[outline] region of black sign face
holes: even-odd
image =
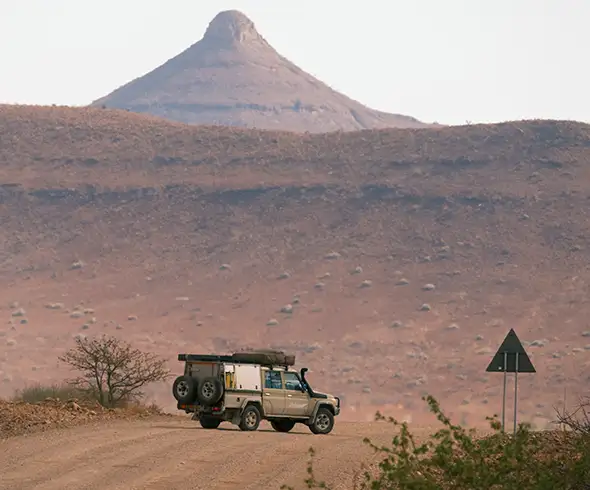
[[[485,372],[533,373],[537,373],[522,344],[512,328],[504,340],[488,366]]]

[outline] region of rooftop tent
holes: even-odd
[[[238,352],[231,355],[186,354],[178,354],[178,361],[195,362],[229,362],[249,364],[257,364],[269,366],[293,366],[295,363],[295,355],[291,354],[287,354],[282,351],[271,350],[267,349],[255,350]]]

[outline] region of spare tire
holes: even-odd
[[[197,395],[197,384],[195,379],[189,376],[180,376],[176,378],[173,384],[173,388],[172,389],[173,395],[178,402],[188,404],[193,403]]]
[[[211,406],[216,404],[221,398],[223,394],[223,385],[219,379],[215,377],[207,377],[202,379],[198,386],[197,397],[202,404],[206,406]]]

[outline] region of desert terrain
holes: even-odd
[[[408,422],[418,441],[441,427],[420,398],[433,394],[452,421],[486,432],[486,417],[501,413],[502,374],[484,372],[509,329],[514,328],[538,372],[519,375],[518,420],[539,429],[554,428],[555,410],[574,407],[580,396],[588,396],[590,357],[590,125],[570,121],[536,120],[448,127],[374,110],[330,88],[276,51],[243,13],[233,10],[217,14],[200,40],[165,63],[84,107],[0,105],[0,470],[0,489],[279,489],[283,483],[303,489],[310,447],[315,448],[315,474],[336,489],[357,488],[361,462],[374,469],[379,458],[362,440],[388,445],[396,431],[389,423],[374,421],[376,412]],[[343,408],[330,435],[317,436],[300,424],[289,434],[276,432],[264,421],[257,432],[242,432],[228,423],[208,431],[177,409],[170,385],[183,369],[178,353],[230,353],[246,348],[275,348],[296,354],[296,367],[310,367],[307,379],[315,390],[340,396]],[[146,403],[108,409],[93,401],[44,395],[34,405],[12,397],[28,387],[58,385],[76,375],[57,359],[82,336],[112,335],[165,359],[173,377],[148,387]],[[509,379],[506,422],[512,428],[513,380]]]
[[[387,113],[372,109],[334,90],[278,53],[257,30],[254,23],[240,11],[231,10],[221,12],[213,18],[201,39],[163,64],[94,101],[91,105],[98,107],[116,108],[159,116],[167,119],[193,124],[207,124],[318,133],[392,127],[425,127],[429,125],[409,116]]]
[[[179,352],[227,352],[244,347],[276,347],[295,352],[298,366],[308,365],[312,387],[342,396],[344,408],[339,421],[372,421],[375,410],[420,424],[432,421],[419,397],[427,392],[439,398],[444,409],[457,420],[472,425],[485,425],[485,416],[500,412],[502,376],[485,374],[485,368],[510,327],[516,329],[538,372],[519,376],[519,418],[546,427],[565,394],[570,403],[587,388],[590,345],[588,293],[590,126],[566,121],[529,121],[442,128],[377,130],[346,133],[306,134],[188,125],[123,111],[88,108],[0,106],[0,221],[1,225],[0,290],[0,396],[8,396],[25,385],[58,381],[72,374],[56,361],[77,335],[114,334],[165,357],[174,373],[183,368],[175,359]],[[168,385],[154,387],[149,395],[166,409],[176,408]]]
[[[335,489],[348,489],[360,481],[360,460],[371,462],[374,452],[361,440],[366,435],[375,443],[388,443],[388,438],[383,435],[383,423],[343,423],[338,425],[330,436],[314,436],[304,427],[287,434],[276,433],[264,422],[256,433],[244,433],[228,424],[216,430],[205,430],[190,420],[173,417],[153,417],[141,420],[113,422],[107,425],[92,423],[57,431],[39,432],[0,442],[0,487],[17,490],[38,489],[48,490],[135,489],[173,490],[180,489],[279,489],[284,483],[302,489],[311,445],[316,451],[314,462],[318,478],[333,484]]]
[[[182,489],[280,488],[285,483],[297,489],[307,487],[304,482],[307,466],[311,459],[309,449],[314,448],[313,463],[316,480],[326,480],[334,489],[349,489],[360,483],[366,469],[374,473],[383,455],[375,452],[368,443],[389,446],[396,430],[388,421],[368,422],[340,422],[329,436],[314,436],[304,425],[298,425],[288,434],[275,432],[268,423],[263,421],[256,433],[244,432],[225,422],[216,430],[205,430],[185,416],[163,413],[158,407],[141,405],[124,408],[105,408],[92,401],[47,399],[34,403],[0,401],[0,487],[17,490],[34,489],[89,489],[108,488],[135,489]],[[411,430],[419,443],[435,427],[424,426]]]

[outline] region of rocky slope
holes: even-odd
[[[373,110],[333,90],[279,54],[257,31],[252,21],[239,11],[223,11],[212,20],[203,38],[186,50],[155,69],[93,102],[92,106],[127,109],[134,112],[147,113],[186,123],[255,127],[265,129],[318,132],[341,131],[391,127],[422,127],[426,125],[411,117]]]
[[[101,422],[124,419],[140,419],[162,414],[155,408],[113,409],[106,409],[97,404],[88,404],[75,399],[63,400],[48,398],[37,403],[11,402],[0,400],[0,439],[19,435],[45,431],[53,429],[77,426],[97,422]]]

